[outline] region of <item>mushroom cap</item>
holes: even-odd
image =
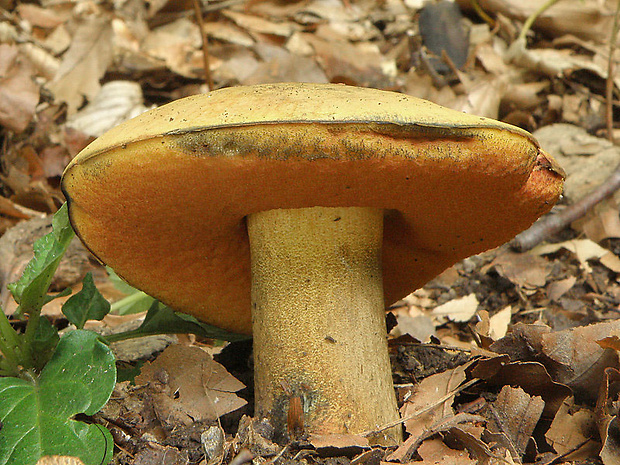
[[[552,207],[562,193],[563,173],[550,156],[544,153],[529,133],[508,124],[451,110],[404,94],[342,85],[289,83],[228,88],[184,98],[145,113],[110,130],[79,153],[66,168],[62,181],[73,227],[88,249],[129,283],[182,312],[191,314],[203,321],[234,332],[251,333],[250,274],[250,249],[245,219],[248,214],[275,209],[354,206],[384,209],[383,278],[386,305],[409,294],[461,259],[502,244],[527,227]]]

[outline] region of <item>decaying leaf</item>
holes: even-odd
[[[443,418],[453,414],[451,404],[454,398],[453,396],[442,401],[443,397],[452,391],[465,380],[465,366],[459,366],[457,368],[433,375],[424,379],[416,386],[406,402],[401,408],[401,417],[405,419],[413,417],[405,422],[405,428],[407,432],[413,436],[419,436],[432,424]],[[433,405],[435,405],[430,411],[423,412]]]
[[[327,456],[353,456],[371,448],[368,439],[359,435],[347,434],[311,434],[308,440],[311,445],[315,448],[320,455]]]
[[[490,266],[495,268],[499,274],[506,278],[518,286],[525,289],[531,289],[543,287],[546,283],[547,278],[550,272],[550,264],[544,259],[533,254],[525,253],[517,253],[507,250],[497,256]]]
[[[620,370],[613,368],[607,368],[605,372],[599,395],[597,400],[596,411],[596,419],[600,435],[603,445],[600,456],[605,465],[612,465],[617,464],[620,460],[620,423],[618,403],[620,399]]]
[[[144,365],[141,373],[136,379],[136,383],[148,385],[153,398],[154,407],[163,424],[190,424],[197,421],[212,421],[225,414],[243,406],[247,403],[234,393],[246,387],[226,371],[223,366],[213,360],[209,354],[199,348],[180,345],[172,345],[159,355],[155,361]]]
[[[474,292],[464,297],[454,299],[447,302],[434,308],[432,312],[433,315],[439,317],[444,317],[452,321],[459,322],[465,322],[470,320],[475,314],[478,308],[479,303]]]
[[[591,269],[588,263],[588,260],[595,259],[599,259],[607,254],[609,251],[589,239],[576,239],[559,243],[551,244],[545,244],[538,246],[531,251],[532,254],[536,254],[543,255],[553,253],[561,249],[565,249],[573,252],[586,272],[591,272]]]
[[[560,454],[566,454],[584,446],[586,442],[596,437],[596,426],[594,414],[591,410],[583,408],[574,407],[574,398],[570,397],[565,400],[560,408],[557,412],[551,425],[545,436],[554,449]]]
[[[39,86],[35,83],[33,68],[28,59],[20,55],[20,50],[16,45],[0,44],[0,124],[16,132],[22,132],[32,120],[36,106],[39,101]]]
[[[532,439],[532,435],[544,409],[544,402],[541,397],[531,396],[520,388],[513,388],[505,385],[500,392],[495,402],[489,404],[490,412],[487,416],[489,437],[509,450],[515,459],[524,456],[529,443]]]
[[[501,387],[507,385],[522,388],[528,395],[541,397],[545,401],[543,415],[547,418],[552,418],[560,407],[565,398],[572,394],[571,389],[567,386],[554,381],[543,364],[538,362],[523,362],[517,361],[507,363],[506,358],[496,357],[491,359],[477,361],[472,367],[471,375],[482,379],[495,386]]]
[[[553,379],[570,387],[578,398],[596,399],[605,368],[619,368],[618,356],[615,350],[602,348],[596,341],[601,340],[620,331],[620,320],[606,322],[555,332],[551,332],[543,335],[543,353],[557,364],[548,366]]]
[[[110,21],[105,17],[94,17],[83,21],[78,28],[74,36],[70,47],[63,57],[62,62],[53,81],[48,86],[53,93],[57,101],[67,102],[70,114],[76,111],[85,97],[90,99],[96,95],[100,87],[100,80],[106,71],[112,60],[113,55],[112,46],[112,31]]]
[[[441,419],[428,427],[423,434],[416,436],[412,435],[400,446],[394,452],[388,456],[388,460],[393,461],[397,461],[403,463],[409,462],[418,449],[425,441],[439,433],[444,433],[451,432],[453,429],[458,428],[462,425],[468,426],[474,423],[484,423],[484,418],[480,416],[462,412],[455,415],[450,415]]]
[[[480,320],[476,325],[476,331],[483,337],[489,338],[492,341],[498,340],[506,335],[512,316],[512,306],[508,306],[489,317],[487,310],[482,310],[477,313]]]
[[[438,439],[432,439],[424,442],[418,449],[418,453],[422,458],[422,462],[413,462],[417,465],[474,465],[478,463],[477,460],[471,458],[468,452],[464,450],[451,449],[442,441]]]

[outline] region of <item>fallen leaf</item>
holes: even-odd
[[[579,409],[574,406],[574,397],[566,398],[556,414],[552,423],[545,435],[552,447],[560,454],[565,454],[583,446],[589,439],[596,436],[596,426],[594,414],[591,410],[583,408]]]
[[[451,406],[454,396],[452,396],[442,401],[441,399],[461,384],[465,379],[465,370],[466,366],[463,365],[456,368],[432,375],[424,379],[414,387],[412,392],[408,399],[400,409],[402,419],[409,419],[404,423],[406,431],[411,435],[416,437],[422,435],[427,428],[442,418],[446,417],[454,413]],[[421,413],[429,407],[436,405],[428,411]]]
[[[321,456],[353,456],[371,448],[367,438],[358,435],[348,434],[311,434],[307,441],[314,447]]]
[[[597,423],[599,432],[603,445],[599,455],[605,465],[615,465],[620,462],[620,421],[618,407],[618,401],[620,397],[620,371],[614,368],[608,368],[605,373],[596,406]]]
[[[599,259],[600,263],[610,270],[616,273],[620,273],[620,257],[610,251],[609,251]]]
[[[495,401],[490,404],[491,413],[487,414],[489,437],[501,444],[509,450],[514,458],[520,458],[524,455],[529,443],[532,439],[532,435],[544,409],[544,402],[542,398],[537,396],[531,396],[520,388],[513,388],[509,386],[504,386]]]
[[[469,295],[451,300],[443,304],[436,307],[432,310],[432,315],[437,316],[445,317],[452,321],[459,322],[467,322],[474,316],[478,308],[479,303],[474,293],[469,294]]]
[[[550,273],[551,268],[549,262],[533,253],[518,253],[507,250],[498,255],[489,266],[494,268],[502,276],[521,288],[530,289],[537,289],[545,286],[547,278]]]
[[[240,27],[246,30],[250,33],[255,33],[268,34],[277,36],[288,37],[295,31],[296,25],[289,22],[273,22],[257,16],[242,13],[230,10],[224,10],[223,15],[231,20]]]
[[[0,124],[18,133],[24,131],[32,119],[39,99],[39,88],[34,79],[33,67],[26,58],[20,55],[20,50],[16,45],[0,44]]]
[[[557,301],[567,292],[574,286],[577,280],[576,276],[569,276],[568,278],[550,283],[547,287],[547,295],[550,300]]]
[[[17,12],[22,19],[28,22],[31,26],[35,26],[48,29],[52,29],[58,26],[64,22],[64,19],[59,15],[53,11],[53,9],[40,7],[34,4],[28,4],[20,3],[17,7]]]
[[[154,400],[154,406],[161,421],[172,425],[180,423],[188,425],[198,421],[213,421],[225,414],[241,407],[247,403],[234,393],[246,387],[226,371],[224,367],[213,360],[211,356],[201,349],[177,344],[169,347],[160,354],[156,360],[145,365],[136,380],[136,384],[148,384]]]
[[[418,449],[418,454],[422,457],[422,461],[412,462],[416,465],[474,465],[478,462],[471,458],[466,451],[449,448],[441,439],[425,440]]]
[[[109,20],[104,17],[93,17],[82,22],[76,31],[70,47],[64,55],[60,66],[53,81],[48,86],[53,93],[56,101],[67,102],[69,114],[73,114],[82,103],[84,97],[89,99],[94,98],[100,88],[99,81],[103,76],[111,62],[113,54],[112,47],[112,28]]]
[[[581,327],[572,328],[567,330],[547,333],[542,336],[542,352],[556,363],[549,364],[548,368],[554,380],[567,385],[575,392],[575,396],[580,399],[596,399],[604,371],[608,367],[619,367],[617,351],[602,348],[597,341],[616,334],[620,331],[620,320],[614,320]]]
[[[490,317],[490,322],[489,335],[493,340],[497,340],[505,336],[507,332],[512,316],[512,306],[508,306]]]
[[[506,457],[498,456],[485,442],[480,439],[479,434],[472,434],[471,428],[464,428],[459,426],[450,429],[450,436],[457,440],[460,443],[468,450],[470,454],[478,460],[477,464],[500,465],[510,465],[514,463],[508,452]]]
[[[595,259],[599,259],[608,253],[609,251],[589,239],[575,239],[559,243],[539,245],[530,251],[531,254],[544,255],[554,253],[561,249],[565,249],[575,254],[583,269],[588,272],[591,272],[591,268],[588,263],[588,260]]]
[[[145,53],[151,57],[162,61],[173,71],[183,76],[190,77],[196,77],[198,73],[202,71],[203,65],[201,48],[201,35],[198,26],[187,18],[182,18],[159,27],[150,32],[144,40],[142,47]]]
[[[620,238],[620,216],[618,206],[614,197],[610,197],[600,202],[587,212],[585,217],[572,223],[571,227],[584,232],[588,238],[595,242],[599,243],[603,240],[609,238]]]
[[[402,463],[406,463],[410,461],[414,454],[425,441],[439,433],[446,433],[463,424],[468,425],[476,423],[484,422],[484,418],[480,416],[462,412],[455,415],[453,414],[447,416],[428,426],[422,434],[418,436],[412,435],[408,437],[406,441],[386,458],[390,461],[398,461]]]
[[[498,386],[507,386],[519,387],[529,395],[541,397],[544,401],[543,417],[548,418],[553,418],[565,399],[571,395],[572,391],[568,386],[554,381],[543,364],[539,362],[523,361],[518,361],[507,363],[505,358],[498,357],[485,361],[484,359],[476,362],[471,369],[471,376],[477,377],[486,381],[491,385]]]

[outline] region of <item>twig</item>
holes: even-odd
[[[598,203],[614,194],[620,187],[620,165],[618,165],[610,176],[602,183],[583,198],[577,202],[567,207],[560,212],[543,217],[527,230],[519,234],[512,240],[510,244],[513,249],[522,252],[529,250],[552,235],[560,231],[570,224],[583,216]]]
[[[201,34],[202,41],[203,61],[204,72],[205,78],[205,82],[209,91],[213,90],[214,86],[210,69],[210,65],[208,45],[208,38],[204,27],[204,23],[202,15],[202,10],[200,0],[193,0],[196,18]]]
[[[614,70],[614,57],[619,26],[620,12],[620,0],[619,0],[617,6],[612,29],[609,44],[608,66],[606,84],[606,117],[607,137],[612,143],[614,142],[613,127],[613,98],[614,82],[613,78]]]
[[[365,437],[371,436],[379,433],[385,430],[406,422],[432,410],[446,401],[479,381],[479,378],[475,378],[459,386],[438,399],[433,403],[424,408],[417,411],[408,416],[384,425],[375,430],[363,432],[361,435]]]

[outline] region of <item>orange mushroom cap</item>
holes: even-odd
[[[96,257],[113,268],[124,280],[180,311],[191,314],[208,323],[235,332],[250,333],[250,251],[245,219],[248,214],[266,210],[346,206],[384,208],[383,271],[385,303],[389,305],[422,285],[459,260],[504,243],[548,211],[561,196],[564,173],[528,132],[498,121],[462,113],[399,93],[340,85],[291,83],[228,88],[175,101],[121,124],[90,144],[66,168],[62,182],[74,230]]]

